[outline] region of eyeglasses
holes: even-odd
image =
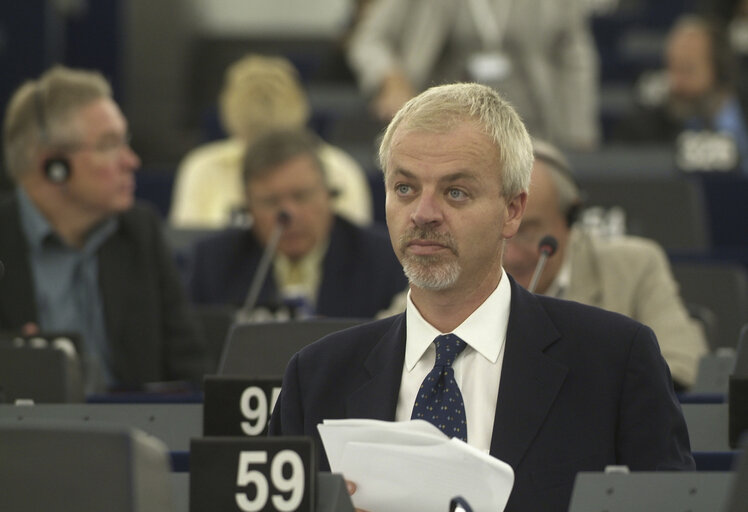
[[[294,190],[287,194],[270,195],[257,197],[252,200],[252,207],[265,210],[278,210],[285,199],[298,206],[303,206],[312,202],[325,187],[317,186],[314,187],[305,188]]]
[[[106,154],[113,153],[125,147],[129,148],[132,140],[132,136],[129,132],[123,135],[109,135],[102,137],[99,141],[94,144],[73,143],[71,144],[65,145],[65,148],[72,152],[79,151],[91,151]]]

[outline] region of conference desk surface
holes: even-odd
[[[47,404],[25,405],[0,404],[0,420],[14,420],[18,421],[35,420],[46,420],[114,424],[137,428],[163,441],[171,451],[189,450],[190,438],[202,437],[203,405],[198,403],[171,404],[159,403],[148,403],[130,404],[119,403],[115,404]]]

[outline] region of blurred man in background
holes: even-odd
[[[395,294],[405,287],[406,281],[385,232],[378,227],[360,227],[334,213],[332,192],[318,151],[319,139],[306,130],[277,130],[260,135],[248,148],[243,163],[243,189],[247,208],[253,220],[251,228],[231,228],[197,243],[191,266],[190,290],[194,302],[202,304],[230,304],[252,308],[256,306],[274,313],[290,308],[286,313],[298,316],[316,316],[369,318],[389,304]],[[256,277],[262,257],[276,230],[280,232],[270,274],[263,284],[256,304],[245,304],[251,284]]]
[[[522,286],[528,287],[539,258],[538,244],[542,237],[551,234],[558,242],[557,251],[548,260],[537,282],[536,293],[577,301],[624,314],[651,327],[657,336],[663,356],[668,363],[676,388],[683,389],[690,387],[695,381],[699,360],[708,350],[702,327],[689,314],[681,299],[665,253],[654,241],[632,236],[618,236],[607,239],[587,232],[574,224],[582,202],[581,193],[568,162],[562,153],[550,144],[536,139],[532,144],[535,158],[527,207],[517,235],[507,243],[504,255],[505,268]]]
[[[55,66],[35,81],[26,82],[13,94],[5,114],[3,140],[8,172],[17,185],[17,191],[0,204],[0,258],[7,268],[0,291],[0,328],[31,334],[41,331],[77,332],[82,338],[88,392],[100,392],[118,386],[139,386],[153,382],[171,380],[200,381],[204,368],[204,347],[189,316],[187,300],[172,261],[171,253],[162,239],[160,220],[155,212],[134,203],[135,173],[141,162],[130,146],[127,121],[112,97],[110,84],[98,73]]]
[[[179,227],[220,228],[243,223],[245,214],[242,181],[242,157],[247,145],[267,131],[278,129],[299,129],[306,125],[310,116],[310,108],[306,93],[291,62],[284,58],[250,54],[232,64],[227,70],[219,101],[221,122],[229,137],[200,146],[186,155],[177,172],[169,218],[171,225]],[[331,187],[337,191],[333,203],[336,212],[358,225],[371,224],[373,216],[371,194],[364,170],[353,158],[340,148],[322,142],[319,146],[319,157],[324,162],[326,175]]]

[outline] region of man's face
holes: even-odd
[[[687,27],[676,31],[671,35],[666,48],[666,57],[667,73],[671,97],[676,101],[683,102],[694,102],[700,100],[714,89],[716,84],[714,64],[712,60],[709,36],[705,32],[694,27]]]
[[[253,228],[255,234],[263,245],[267,244],[276,225],[279,212],[283,210],[290,215],[290,219],[279,241],[278,250],[292,260],[296,260],[306,255],[316,246],[328,238],[333,217],[329,192],[325,185],[322,173],[317,167],[313,158],[307,155],[300,155],[281,164],[264,176],[250,181],[247,188],[248,207],[254,219]]]
[[[523,219],[516,236],[509,240],[504,250],[504,265],[507,271],[522,287],[528,287],[539,258],[538,244],[545,235],[552,235],[559,241],[555,255],[548,259],[536,288],[537,292],[544,293],[556,277],[562,264],[570,232],[565,217],[559,209],[558,195],[546,163],[536,160],[534,164],[529,197]]]
[[[418,288],[434,290],[474,290],[491,283],[495,286],[500,275],[502,239],[513,236],[519,225],[526,195],[522,194],[508,202],[502,199],[498,149],[474,122],[465,121],[447,133],[433,133],[399,128],[393,138],[385,177],[386,193],[386,217],[393,247],[411,283]]]
[[[135,181],[134,172],[140,165],[140,161],[129,145],[127,122],[115,102],[108,98],[103,98],[94,101],[74,113],[70,121],[71,131],[80,135],[71,144],[67,153],[72,169],[70,178],[64,185],[67,194],[77,207],[90,216],[103,218],[112,214],[126,210],[131,207],[134,201]]]

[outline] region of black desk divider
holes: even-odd
[[[33,336],[20,336],[2,332],[0,336],[0,403],[13,403],[17,400],[31,400],[36,403],[83,402],[85,397],[83,371],[81,360],[78,356],[80,343],[79,336],[68,333],[44,333]]]
[[[169,512],[174,510],[167,451],[163,443],[136,429],[91,423],[85,424],[58,421],[41,423],[0,420],[0,510],[7,512],[49,511],[62,512],[100,511],[115,512]]]
[[[726,502],[734,476],[733,472],[641,472],[623,473],[579,472],[576,479],[568,512],[620,512],[643,511],[672,512],[719,512]]]
[[[260,378],[237,376],[206,376],[204,380],[203,429],[203,436],[263,436],[267,434],[267,426],[281,387],[281,377]]]
[[[212,512],[218,510],[224,512],[271,511],[282,510],[288,512],[321,512],[317,495],[317,465],[314,442],[311,437],[269,437],[208,437],[192,440],[190,451],[190,512]],[[334,486],[322,488],[339,495],[340,491]],[[340,503],[340,497],[331,500],[332,504]]]

